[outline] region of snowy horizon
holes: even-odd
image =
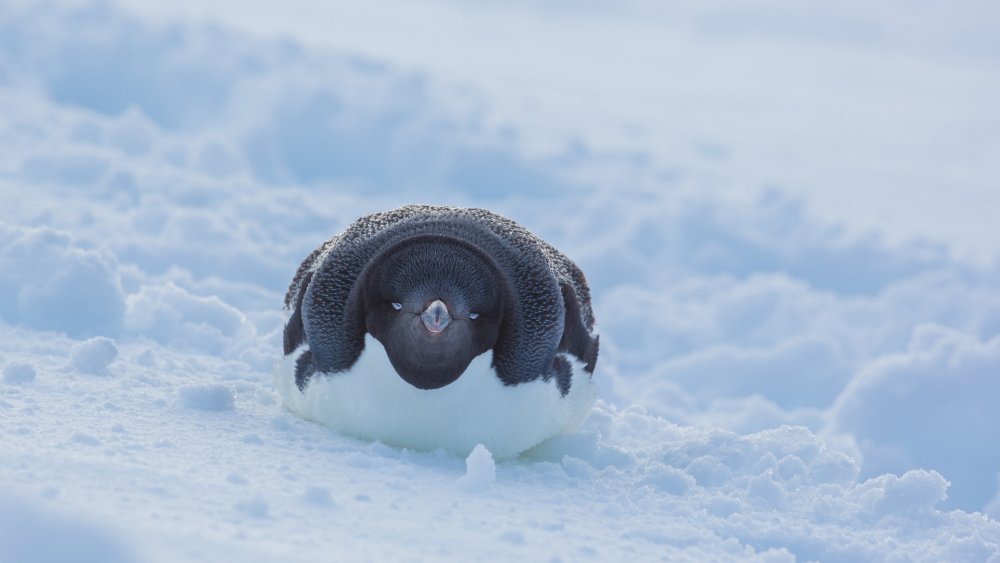
[[[294,2],[283,12],[263,2],[18,2],[0,8],[0,276],[0,561],[247,561],[368,559],[1000,561],[1000,412],[1000,228],[992,217],[1000,206],[1000,107],[1000,20],[992,3],[971,1],[947,9],[926,5],[768,1],[755,12],[727,0],[675,5],[630,0],[616,5],[382,0],[365,6]],[[583,430],[547,441],[516,459],[496,462],[483,448],[464,459],[442,451],[419,452],[356,440],[290,414],[277,401],[269,372],[281,355],[282,295],[303,256],[361,215],[413,203],[485,207],[515,220],[571,257],[589,278],[602,350],[594,376],[600,399]]]

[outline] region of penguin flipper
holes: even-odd
[[[300,278],[296,278],[297,288],[297,293],[294,297],[294,305],[290,303],[286,303],[292,313],[285,325],[283,335],[283,347],[285,356],[290,354],[306,340],[302,319],[302,305],[305,294],[313,275],[313,271],[305,271]]]
[[[565,317],[563,333],[557,349],[574,355],[582,362],[586,364],[585,371],[592,373],[595,367],[599,348],[599,338],[592,335],[584,323],[580,304],[577,293],[572,284],[561,281],[560,286],[565,309]]]

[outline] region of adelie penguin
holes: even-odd
[[[599,350],[588,286],[582,271],[561,253],[514,222],[487,210],[424,206],[409,206],[362,217],[311,253],[297,270],[285,297],[284,357],[274,370],[279,395],[290,410],[352,436],[420,450],[443,448],[465,456],[480,442],[499,458],[514,456],[552,436],[578,428],[590,411],[595,395],[591,380]]]

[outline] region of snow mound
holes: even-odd
[[[116,259],[107,249],[87,249],[76,245],[69,234],[47,228],[28,228],[12,227],[0,222],[0,318],[37,329],[62,331],[74,336],[113,335],[119,330],[125,309],[124,297]]]
[[[235,342],[253,337],[254,330],[241,312],[216,297],[199,297],[191,294],[169,281],[164,285],[144,286],[137,292],[128,296],[124,324],[128,331],[150,337],[159,342],[197,351],[220,354],[225,353]]]
[[[70,353],[70,364],[73,369],[81,373],[103,376],[110,375],[109,366],[117,359],[119,352],[114,340],[104,337],[94,337],[74,345]]]
[[[478,444],[468,456],[466,459],[466,473],[458,481],[459,486],[466,491],[475,492],[481,492],[489,489],[493,484],[496,478],[496,466],[491,452],[482,444]]]
[[[974,505],[992,497],[997,490],[997,469],[1000,465],[1000,449],[985,446],[982,439],[1000,428],[1000,413],[995,402],[1000,393],[1000,336],[984,342],[974,336],[936,325],[923,325],[915,329],[908,351],[875,359],[857,375],[837,400],[832,410],[833,432],[849,433],[859,449],[869,475],[899,471],[915,466],[934,469],[947,476],[952,483],[949,496],[962,506]]]

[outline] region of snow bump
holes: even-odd
[[[302,496],[305,501],[311,504],[318,506],[329,507],[334,506],[334,504],[330,490],[325,487],[317,486],[313,485],[306,488]]]
[[[483,444],[477,444],[473,450],[466,459],[466,473],[458,481],[460,488],[470,492],[482,492],[491,488],[496,478],[496,466],[491,452]]]
[[[195,351],[216,354],[225,353],[236,342],[253,336],[254,329],[241,312],[216,297],[203,297],[194,295],[172,282],[163,284],[143,286],[135,293],[128,296],[125,317],[125,327],[129,332],[147,336],[161,343]]]
[[[95,337],[73,345],[70,355],[70,364],[75,371],[82,373],[101,376],[110,375],[109,367],[111,363],[115,361],[119,354],[117,346],[113,340],[105,337]]]
[[[120,329],[125,307],[117,261],[111,252],[105,248],[91,249],[79,247],[68,233],[46,228],[27,228],[11,227],[0,222],[0,316],[9,322],[37,329],[61,331],[73,336],[115,335]]]

